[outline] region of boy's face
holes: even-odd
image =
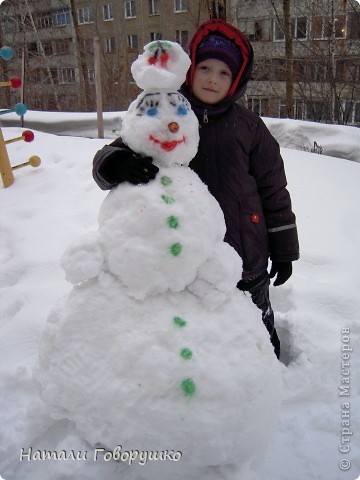
[[[196,65],[194,75],[192,87],[193,93],[199,100],[207,104],[212,105],[217,103],[226,97],[232,84],[232,74],[230,69],[225,62],[217,59],[208,59],[201,62]]]

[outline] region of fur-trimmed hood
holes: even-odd
[[[192,63],[187,74],[186,82],[183,85],[181,91],[190,101],[196,113],[207,109],[209,114],[217,114],[225,111],[245,93],[247,85],[251,77],[253,64],[253,50],[250,43],[243,33],[234,26],[223,20],[219,19],[211,19],[201,24],[193,35],[188,48],[188,52]],[[195,61],[198,47],[202,40],[208,35],[214,33],[219,33],[235,43],[239,47],[243,60],[240,70],[237,76],[234,80],[228,96],[223,100],[214,106],[207,106],[192,96],[192,82],[196,65]]]

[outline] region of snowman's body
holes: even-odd
[[[178,166],[182,157],[186,165],[194,155],[193,137],[197,146],[197,131],[190,137],[195,118],[184,98],[173,92],[152,91],[142,93],[129,110],[122,133],[134,151],[139,140],[145,153],[152,156],[161,169],[155,180],[146,185],[134,186],[123,183],[110,192],[100,209],[98,231],[79,240],[64,254],[63,263],[69,280],[77,284],[70,294],[57,305],[51,314],[40,347],[40,363],[37,375],[45,401],[50,405],[54,416],[71,419],[89,443],[103,445],[112,450],[120,444],[124,450],[143,451],[173,451],[182,453],[180,461],[160,461],[142,466],[135,461],[124,479],[141,478],[159,480],[221,478],[248,480],[272,432],[280,402],[280,367],[272,350],[267,333],[252,302],[235,288],[241,274],[241,261],[233,249],[224,242],[225,224],[220,207],[196,175],[188,167]],[[148,116],[158,124],[145,129]],[[169,133],[168,128],[175,123],[177,127]],[[171,166],[164,166],[169,157]]]

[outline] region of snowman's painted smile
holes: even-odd
[[[180,140],[165,141],[161,141],[158,139],[157,139],[152,135],[150,135],[149,138],[152,141],[157,144],[159,144],[162,149],[166,151],[171,151],[175,149],[178,145],[185,142],[185,136]]]

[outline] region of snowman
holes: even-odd
[[[206,187],[187,166],[196,153],[199,138],[197,120],[188,102],[177,90],[184,80],[190,61],[180,46],[174,42],[157,41],[144,46],[144,53],[132,64],[132,74],[142,91],[124,115],[121,137],[133,151],[151,157],[160,170],[156,179],[145,185],[134,186],[124,182],[110,191],[100,208],[97,231],[87,233],[73,242],[64,254],[61,262],[67,278],[74,286],[71,292],[56,305],[50,314],[40,344],[39,362],[35,377],[42,396],[54,418],[72,420],[83,438],[98,451],[112,452],[125,472],[122,478],[154,480],[247,479],[256,478],[256,471],[272,436],[280,403],[282,365],[277,360],[256,308],[235,286],[241,275],[241,259],[224,240],[225,224],[221,209]]]

